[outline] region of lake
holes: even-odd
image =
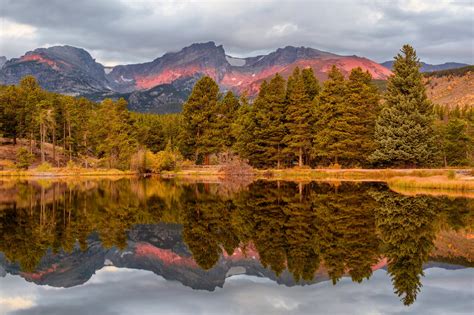
[[[249,181],[197,182],[178,180],[124,178],[96,180],[4,180],[0,187],[0,314],[401,314],[472,314],[474,307],[474,199],[417,194],[398,194],[382,183],[352,182],[319,182]]]

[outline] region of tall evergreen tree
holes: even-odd
[[[439,215],[429,197],[418,197],[402,196],[390,191],[372,192],[374,199],[378,201],[379,206],[375,211],[376,223],[382,242],[383,254],[387,258],[388,272],[391,277],[395,292],[402,300],[405,305],[411,305],[416,299],[417,295],[421,288],[421,276],[423,276],[423,264],[428,260],[436,233],[436,221]]]
[[[215,152],[215,145],[212,140],[214,139],[209,131],[211,123],[211,117],[216,109],[219,95],[219,88],[217,84],[212,78],[205,76],[196,83],[187,101],[183,107],[183,117],[184,123],[182,136],[182,140],[186,148],[185,156],[190,157],[194,157],[195,162],[202,156],[206,165],[209,161],[209,154]]]
[[[305,88],[305,92],[308,97],[310,101],[313,101],[316,96],[320,93],[320,87],[319,82],[315,76],[313,71],[312,68],[306,68],[301,71],[301,73]]]
[[[256,160],[257,148],[255,144],[254,134],[256,126],[255,111],[254,113],[255,107],[249,104],[246,97],[242,96],[240,102],[240,106],[235,115],[235,118],[232,127],[232,132],[235,142],[233,148],[239,155],[239,157],[249,160],[252,158],[252,165],[258,164]],[[262,84],[261,89],[266,84],[266,80]]]
[[[323,89],[318,98],[318,101],[316,131],[314,139],[314,154],[318,157],[333,160],[335,164],[339,164],[339,159],[346,157],[345,153],[350,142],[350,126],[347,120],[345,98],[347,93],[347,89],[343,75],[334,64],[328,75],[328,80],[324,82]]]
[[[281,168],[284,157],[284,143],[283,138],[286,133],[284,122],[285,110],[285,80],[277,73],[269,83],[262,84],[259,94],[253,105],[251,112],[254,116],[254,122],[252,139],[250,144],[254,152],[250,160],[251,164],[258,167],[274,167]]]
[[[222,99],[217,103],[217,107],[211,117],[211,124],[209,132],[213,134],[210,137],[213,142],[217,152],[222,152],[227,151],[231,148],[235,141],[235,138],[232,132],[232,126],[233,122],[236,118],[236,114],[239,107],[239,101],[232,91],[228,91]]]
[[[451,119],[445,128],[445,132],[444,137],[445,138],[443,151],[444,151],[446,165],[466,165],[473,162],[471,156],[471,151],[473,147],[473,142],[472,138],[468,136],[467,131],[467,124],[463,120],[456,118]]]
[[[137,142],[135,132],[132,126],[133,123],[130,116],[130,112],[127,111],[127,103],[123,98],[115,102],[109,99],[105,99],[102,103],[91,123],[91,128],[96,131],[94,135],[97,146],[97,154],[107,161],[108,167],[125,169],[129,167],[131,155],[137,150]]]
[[[387,85],[386,101],[376,122],[375,133],[376,149],[370,157],[371,161],[378,165],[390,165],[406,167],[412,167],[430,165],[434,159],[433,107],[426,94],[420,71],[420,64],[415,51],[410,45],[404,45],[399,54],[395,58],[393,69],[393,74],[389,79]]]
[[[377,87],[371,83],[372,77],[369,72],[364,72],[360,67],[352,69],[346,84],[347,88],[347,92],[345,104],[346,108],[344,114],[349,125],[347,137],[347,144],[344,155],[350,165],[358,164],[359,165],[366,165],[370,154],[374,151],[374,136],[375,122],[378,112],[379,97]]]
[[[305,71],[303,75],[297,67],[289,78],[287,83],[286,100],[285,128],[287,132],[283,139],[286,146],[285,150],[289,155],[298,157],[298,164],[301,168],[304,163],[304,157],[310,151],[312,142],[312,135],[314,119],[314,105],[311,101],[316,96],[317,90],[317,82],[311,72]]]

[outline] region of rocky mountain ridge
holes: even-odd
[[[149,62],[137,64],[119,65],[112,67],[106,67],[96,61],[86,50],[70,46],[57,46],[35,49],[18,58],[8,60],[0,56],[0,84],[18,84],[22,77],[29,75],[35,76],[42,87],[48,90],[64,94],[87,97],[98,102],[107,97],[114,99],[124,97],[129,103],[129,108],[134,111],[160,113],[179,112],[190,93],[195,82],[204,75],[212,76],[224,91],[231,90],[239,94],[245,93],[251,97],[256,95],[263,80],[267,80],[278,72],[285,77],[289,76],[295,67],[305,68],[311,67],[319,80],[324,81],[332,65],[337,65],[346,76],[352,68],[359,67],[370,72],[375,80],[382,81],[387,79],[391,73],[389,69],[391,62],[380,64],[363,57],[355,56],[344,56],[307,47],[285,46],[265,55],[241,58],[228,55],[223,46],[210,41],[205,43],[195,43],[176,52],[170,52]],[[449,63],[432,67],[456,67],[462,64]]]
[[[225,90],[231,90],[239,94],[245,93],[250,96],[257,94],[262,81],[271,77],[277,73],[287,76],[298,66],[302,68],[311,67],[320,80],[324,80],[331,66],[335,64],[347,75],[352,68],[359,66],[372,73],[375,79],[385,80],[390,74],[389,70],[366,58],[355,56],[343,56],[311,48],[287,46],[265,55],[243,58],[232,57],[226,53],[222,45],[217,45],[213,42],[191,44],[177,52],[170,52],[149,62],[138,64],[120,65],[113,67],[106,67],[96,62],[88,52],[83,49],[70,46],[57,46],[35,49],[18,58],[7,60],[0,70],[0,84],[17,84],[23,76],[34,75],[44,89],[60,93],[87,97],[98,100],[108,97],[115,98],[124,97],[129,101],[131,109],[149,112],[162,112],[179,111],[180,106],[186,99],[196,81],[204,75],[210,76]]]

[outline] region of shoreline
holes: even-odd
[[[300,168],[256,170],[252,173],[243,174],[239,173],[227,174],[221,171],[220,166],[208,166],[204,167],[195,167],[174,171],[166,171],[159,174],[146,174],[142,175],[134,171],[123,171],[115,169],[81,169],[53,168],[47,171],[27,170],[0,170],[0,179],[14,178],[25,179],[45,179],[83,177],[91,178],[124,177],[154,177],[209,181],[216,182],[266,180],[272,181],[276,180],[301,182],[318,181],[346,181],[369,182],[385,182],[393,189],[405,189],[452,190],[474,192],[474,169],[470,168],[446,169],[441,168],[427,169],[321,169]]]

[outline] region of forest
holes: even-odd
[[[335,65],[328,74],[328,79],[320,85],[311,68],[297,69],[286,79],[278,74],[261,84],[259,94],[253,99],[227,91],[220,91],[216,82],[211,77],[202,77],[195,85],[180,114],[145,114],[129,112],[126,101],[106,99],[100,103],[43,90],[32,76],[24,77],[18,86],[0,86],[1,136],[8,142],[16,144],[21,139],[23,144],[16,154],[15,167],[22,169],[31,167],[36,155],[44,166],[60,167],[73,166],[88,168],[111,168],[144,172],[157,172],[176,169],[182,165],[208,164],[221,164],[236,158],[256,168],[323,167],[339,168],[355,167],[372,168],[382,167],[411,168],[417,167],[466,166],[473,164],[474,111],[472,107],[459,108],[433,105],[427,98],[416,52],[411,46],[405,45],[395,59],[393,74],[388,80],[385,91],[381,92],[374,84],[371,75],[360,68],[352,69],[347,79]],[[48,143],[53,151],[44,149]]]

